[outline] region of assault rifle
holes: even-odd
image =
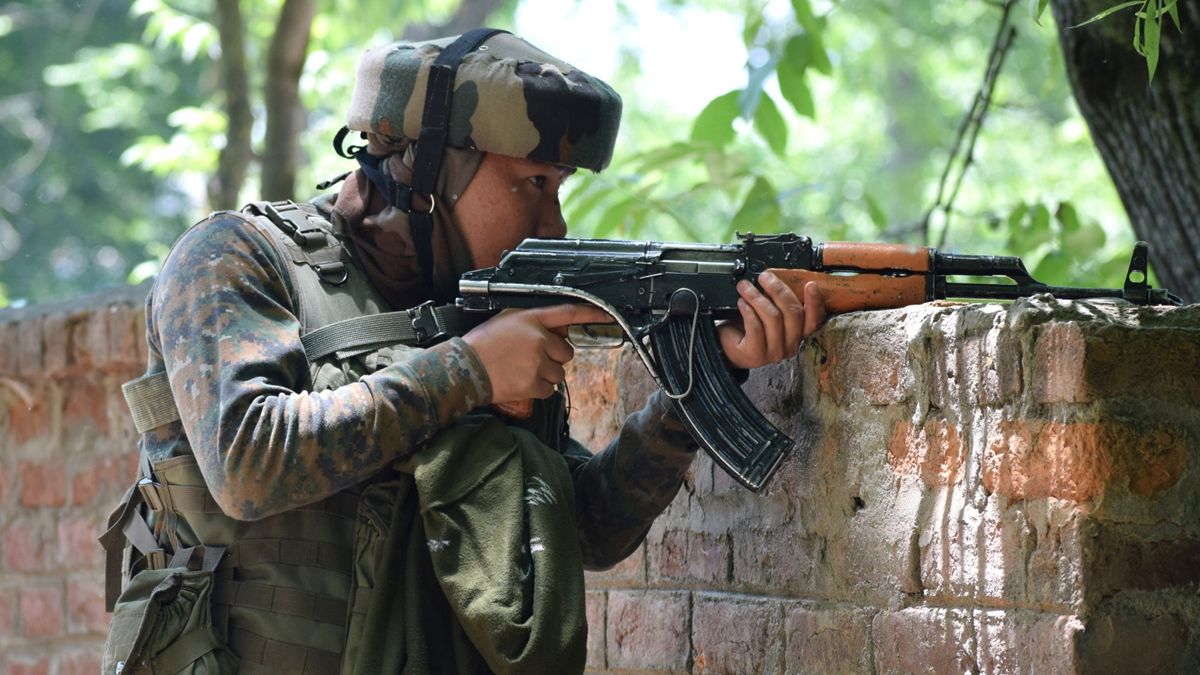
[[[828,313],[899,307],[944,298],[1007,300],[1045,293],[1064,299],[1117,298],[1140,304],[1181,305],[1176,295],[1147,285],[1147,245],[1137,242],[1123,289],[1053,287],[1032,279],[1019,257],[951,254],[919,246],[872,243],[813,242],[807,237],[788,234],[765,236],[746,234],[730,245],[575,239],[528,239],[504,256],[497,267],[468,272],[460,279],[458,306],[469,312],[494,312],[508,308],[528,308],[568,302],[586,302],[607,310],[677,410],[695,439],[723,469],[748,488],[759,492],[793,446],[793,441],[775,428],[750,402],[727,367],[715,336],[714,320],[738,319],[736,283],[743,278],[755,284],[758,274],[767,269],[799,293],[808,280],[819,284]],[[1008,279],[1005,283],[953,282],[949,277]]]

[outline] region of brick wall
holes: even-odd
[[[1168,672],[1200,669],[1200,476],[1200,308],[1163,310],[1034,301],[1011,306],[926,306],[834,318],[797,360],[754,373],[745,389],[799,447],[762,494],[749,494],[703,457],[694,464],[684,490],[633,556],[608,572],[589,575],[589,668],[598,672],[753,673],[814,672]],[[95,673],[105,628],[100,551],[94,539],[108,510],[136,469],[135,436],[118,392],[120,383],[140,373],[145,357],[140,288],[43,307],[0,311],[0,673]],[[612,437],[618,420],[641,404],[653,385],[631,352],[581,351],[572,373],[575,436],[599,444]]]

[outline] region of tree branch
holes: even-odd
[[[305,126],[305,111],[299,97],[299,81],[306,60],[312,22],[316,12],[315,0],[285,0],[269,49],[266,94],[267,119],[265,145],[262,155],[262,198],[269,200],[291,199],[294,195],[296,173],[301,157],[299,138]]]
[[[250,105],[245,50],[245,34],[238,0],[216,0],[216,15],[221,47],[220,69],[223,88],[225,92],[226,132],[225,144],[219,155],[217,173],[210,182],[208,188],[210,206],[215,210],[237,208],[239,195],[252,156],[251,133],[253,120]]]

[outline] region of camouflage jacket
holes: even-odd
[[[346,386],[312,393],[310,369],[299,336],[295,291],[262,226],[230,213],[216,213],[182,236],[168,257],[146,304],[149,372],[167,371],[181,419],[148,432],[142,441],[151,461],[193,453],[216,502],[231,517],[250,521],[311,503],[367,480],[398,457],[416,449],[441,428],[488,401],[491,391],[482,365],[466,343],[457,337],[381,368]],[[666,400],[656,393],[641,411],[627,418],[617,439],[596,455],[571,440],[562,455],[573,477],[581,548],[588,568],[613,565],[637,548],[652,521],[674,498],[696,447]]]

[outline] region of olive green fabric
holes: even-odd
[[[586,624],[582,564],[573,509],[574,496],[571,478],[560,455],[528,431],[508,426],[492,415],[470,415],[440,433],[423,449],[397,462],[397,468],[413,478],[398,490],[388,519],[382,554],[374,570],[378,576],[361,637],[351,634],[356,661],[342,672],[459,673],[582,673],[586,658]],[[478,468],[474,471],[461,471],[466,463]]]
[[[183,675],[213,675],[236,672],[237,660],[215,635],[211,616],[212,571],[167,568],[158,570],[144,570],[134,576],[117,601],[109,634],[104,650],[101,672],[128,675],[159,673],[177,673]]]

